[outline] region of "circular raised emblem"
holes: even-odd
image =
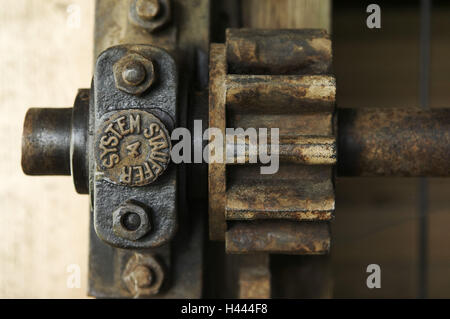
[[[139,110],[123,110],[106,117],[97,133],[96,148],[97,171],[101,172],[103,178],[113,183],[128,186],[142,186],[147,185],[155,181],[166,169],[170,160],[170,154],[171,144],[169,135],[163,123],[155,116],[147,112]]]

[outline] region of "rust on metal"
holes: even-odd
[[[239,254],[253,252],[279,253],[288,254],[315,255],[328,253],[330,248],[330,230],[329,223],[284,221],[260,221],[238,222],[232,224],[226,233],[226,251],[229,253],[235,253]]]
[[[334,190],[332,179],[332,167],[310,166],[287,164],[282,164],[276,175],[260,175],[258,166],[235,166],[228,168],[228,186],[226,204],[226,216],[228,220],[280,219],[288,219],[300,221],[323,221],[332,219],[335,207]]]
[[[282,114],[254,114],[248,113],[246,114],[236,113],[228,119],[228,127],[238,127],[247,128],[251,127],[256,128],[279,128],[280,139],[284,136],[332,136],[334,131],[333,126],[333,114],[328,112],[322,113]]]
[[[331,186],[324,188],[318,188],[316,192],[313,190],[308,190],[306,186],[299,181],[295,186],[287,182],[283,183],[276,181],[273,183],[246,184],[234,185],[227,191],[227,198],[226,215],[227,219],[260,219],[264,218],[271,219],[321,220],[327,220],[331,219],[334,208],[334,198],[329,196],[330,194]]]
[[[70,162],[71,124],[72,118],[72,108],[30,108],[26,114],[24,124],[22,142],[22,157],[21,162],[24,173],[28,175],[71,175]]]
[[[131,294],[135,298],[152,296],[157,294],[159,294],[165,281],[165,268],[161,262],[156,256],[145,254],[135,253],[129,260],[126,265],[122,275],[122,279],[126,287]]]
[[[160,29],[164,26],[170,21],[171,17],[171,0],[131,0],[131,4],[129,10],[129,18],[132,24],[136,25],[135,26],[143,28],[149,32],[154,32]]]
[[[319,136],[307,137],[303,136],[291,137],[282,136],[280,139],[279,152],[279,157],[281,161],[310,165],[334,165],[336,162],[337,153],[336,146],[336,138],[333,136],[325,137]]]
[[[260,252],[298,254],[327,254],[330,246],[330,233],[328,221],[333,217],[335,202],[333,179],[333,166],[336,162],[336,141],[334,125],[336,86],[334,77],[324,75],[331,71],[332,54],[330,38],[324,30],[247,30],[227,30],[227,54],[228,70],[226,103],[229,123],[235,127],[249,128],[254,127],[280,128],[279,158],[281,162],[279,172],[269,177],[259,174],[256,166],[247,164],[250,157],[249,138],[240,142],[246,144],[245,165],[230,166],[227,171],[226,216],[230,224],[226,236],[226,252],[231,253],[249,253]],[[233,145],[227,145],[227,151],[236,152]]]
[[[158,14],[160,12],[161,6],[159,2],[159,0],[137,0],[136,3],[136,12],[139,17],[144,20],[151,20],[155,18]]]
[[[210,127],[218,127],[223,131],[225,126],[244,129],[244,137],[231,134],[226,136],[226,166],[221,163],[220,179],[210,171],[210,220],[214,220],[215,208],[221,216],[225,213],[226,220],[233,225],[237,221],[259,220],[257,224],[246,224],[256,228],[261,227],[261,233],[266,230],[265,223],[279,227],[271,221],[284,220],[300,223],[316,221],[322,223],[332,219],[335,207],[335,198],[332,172],[337,160],[337,151],[334,124],[336,89],[335,77],[329,75],[331,64],[331,43],[328,34],[321,30],[268,30],[228,29],[226,36],[226,61],[218,59],[221,52],[211,51],[211,69],[215,70],[220,67],[220,73],[210,73],[210,99],[220,99],[220,108],[210,108]],[[262,146],[270,155],[278,155],[280,168],[278,172],[268,177],[260,174],[258,164],[254,162]],[[252,139],[249,129],[254,130],[260,128],[279,128],[278,149],[268,141]],[[296,252],[300,247],[290,245],[287,241],[279,241],[276,249],[285,252]],[[233,234],[233,240],[239,241],[238,236],[245,236],[245,232],[230,231],[226,235]],[[249,245],[246,252],[259,251],[257,246]],[[212,188],[211,180],[217,181]]]
[[[336,84],[334,76],[320,75],[288,76],[270,75],[236,75],[232,74],[227,76],[227,109],[241,113],[249,112],[254,113],[274,114],[322,112],[333,112],[335,105]]]
[[[339,145],[339,153],[338,174],[342,176],[443,176],[450,176],[450,109],[433,109],[429,110],[393,108],[395,109],[372,108],[370,109],[338,109]]]
[[[326,31],[317,29],[285,30],[233,29],[228,29],[226,34],[228,70],[229,74],[281,74],[285,75],[292,74],[323,74],[330,73],[332,62],[332,50],[330,37]]]
[[[211,57],[210,60],[210,78],[209,111],[209,126],[217,128],[225,132],[226,124],[226,112],[225,108],[226,98],[225,85],[226,73],[225,46],[222,44],[212,44],[210,50]],[[226,227],[225,214],[226,170],[224,162],[220,163],[210,163],[208,178],[209,182],[208,186],[209,194],[209,235],[211,240],[223,240]]]
[[[271,144],[260,143],[256,142],[253,145],[247,135],[244,139],[235,141],[235,136],[227,136],[227,164],[244,164],[251,163],[251,159],[258,155],[258,151],[261,147],[266,148],[269,155],[277,155],[282,162],[310,165],[335,165],[337,156],[336,141],[335,136],[290,136],[282,135],[279,140],[278,150],[275,150]]]

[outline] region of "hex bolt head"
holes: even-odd
[[[171,0],[132,0],[130,4],[129,11],[129,18],[131,23],[140,28],[144,28],[151,33],[155,32],[167,25],[171,18]]]
[[[140,265],[136,266],[132,274],[136,286],[140,288],[147,288],[151,286],[153,282],[153,276],[152,272],[147,266],[143,265]]]
[[[146,75],[146,71],[143,65],[137,61],[130,61],[130,62],[126,64],[123,68],[122,75],[123,80],[128,84],[131,86],[136,86],[142,83],[145,79]]]
[[[135,213],[129,212],[130,213],[125,213],[122,217],[121,224],[122,222],[123,227],[124,227],[128,230],[133,231],[139,228],[139,227],[141,223],[141,219],[139,215]]]
[[[151,230],[151,222],[149,214],[149,210],[143,204],[136,201],[131,200],[125,202],[118,208],[113,212],[113,231],[115,235],[125,239],[136,241],[148,234]]]
[[[151,20],[155,18],[158,14],[160,11],[160,5],[158,0],[137,0],[136,3],[136,10],[137,14],[141,19],[146,20]]]
[[[155,72],[153,63],[150,59],[135,52],[131,52],[123,57],[113,65],[113,71],[116,87],[120,90],[127,93],[135,95],[140,95],[149,89],[155,80]]]
[[[122,274],[122,279],[126,287],[135,298],[152,296],[159,293],[165,281],[166,274],[165,272],[165,268],[161,262],[156,256],[149,254],[134,253],[128,261]]]

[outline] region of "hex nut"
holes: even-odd
[[[171,0],[132,0],[131,3],[129,13],[129,18],[132,24],[145,29],[149,32],[154,32],[161,28],[169,22],[171,17]]]
[[[127,93],[135,95],[140,95],[149,89],[155,80],[155,72],[153,62],[148,58],[134,52],[128,54],[115,63],[113,67],[113,70],[116,87],[120,90]]]
[[[122,76],[123,79],[128,85],[132,86],[136,86],[142,83],[145,79],[146,75],[146,71],[144,67],[141,63],[135,61],[131,61],[123,67]]]
[[[122,274],[122,279],[127,289],[133,296],[135,298],[150,296],[158,294],[160,292],[165,280],[165,268],[158,258],[153,255],[135,253],[128,261]]]
[[[151,222],[149,214],[147,210],[144,205],[135,201],[128,201],[123,203],[120,207],[113,212],[113,231],[115,235],[125,239],[136,241],[143,237],[151,231]]]

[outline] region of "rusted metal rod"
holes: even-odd
[[[266,30],[244,29],[228,29],[226,33],[226,51],[229,74],[257,74],[262,75],[266,74],[270,75],[281,74],[286,75],[291,74],[295,75],[302,74],[330,74],[331,66],[332,49],[330,37],[325,30],[315,30],[311,29],[299,30]]]
[[[70,164],[70,152],[71,130],[72,108],[32,108],[28,110],[25,118],[22,143],[22,168],[25,174],[30,175],[71,175]]]
[[[394,108],[396,109],[369,108],[371,109],[338,109],[338,175],[343,176],[407,176],[416,177],[420,176],[439,177],[450,176],[450,109],[440,109],[424,110],[411,108],[407,109]]]

